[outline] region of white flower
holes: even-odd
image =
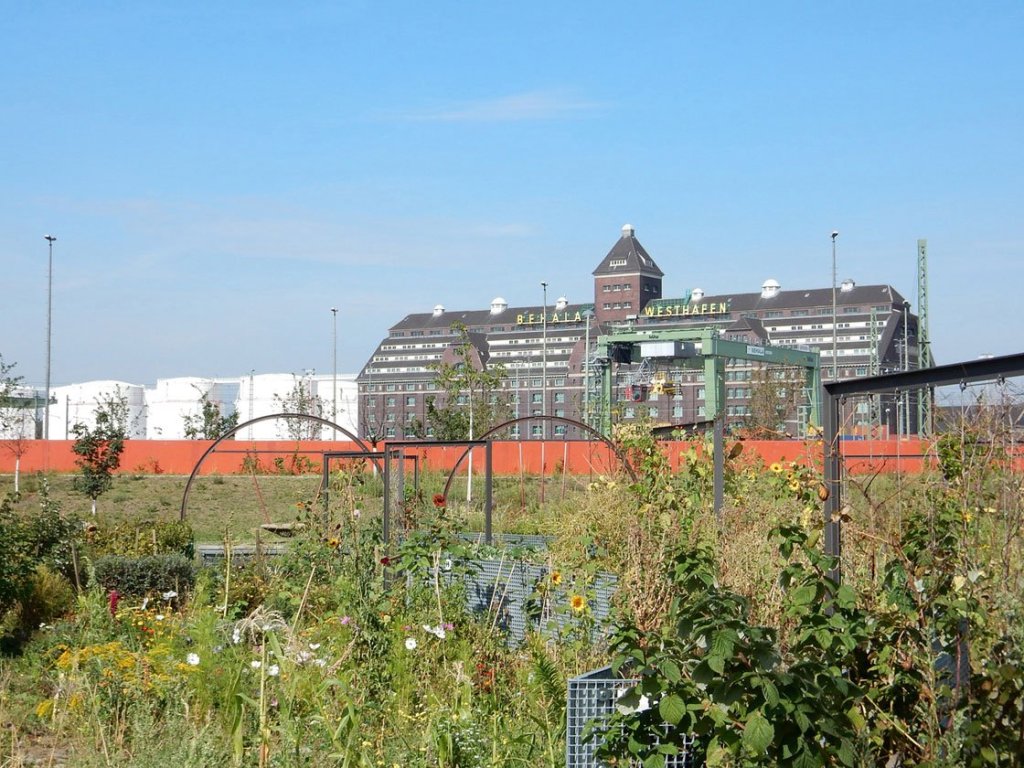
[[[200,657],[195,653],[188,653],[186,660],[187,664],[191,666],[198,666],[200,662]]]
[[[241,635],[240,630],[236,627],[233,631],[232,636],[232,640],[233,644],[239,644],[241,641]]]
[[[257,660],[254,660],[250,662],[250,666],[253,670],[257,670],[262,666],[261,661]]]
[[[267,666],[267,675],[273,677],[278,676],[280,671],[279,665],[274,664]]]
[[[357,508],[352,510],[352,517],[355,519],[359,519],[361,515],[361,511]]]
[[[164,619],[165,618],[163,614],[158,614],[154,617],[158,621],[163,621]]]
[[[169,601],[178,596],[177,592],[173,590],[169,590],[169,591],[162,593],[162,597],[165,601]]]
[[[410,637],[405,640],[405,645],[406,649],[411,651],[416,649],[418,644],[415,638]]]
[[[318,667],[322,668],[326,666],[326,661],[323,659],[315,659],[313,663]]]
[[[315,651],[321,647],[321,643],[310,643],[309,647],[311,651]]]
[[[428,633],[433,635],[441,639],[445,639],[446,635],[446,631],[442,625],[439,625],[435,627],[431,627],[430,625],[423,625],[423,629]]]

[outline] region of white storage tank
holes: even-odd
[[[95,413],[99,404],[123,396],[127,405],[127,429],[129,439],[145,439],[147,428],[145,386],[112,380],[99,380],[53,388],[51,396],[49,434],[52,439],[75,439],[71,428],[80,423],[91,429],[95,427]]]

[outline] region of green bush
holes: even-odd
[[[120,523],[110,528],[100,527],[93,531],[90,537],[90,548],[94,557],[109,555],[126,555],[139,557],[166,554],[179,554],[189,559],[194,558],[194,537],[192,528],[187,522],[177,521],[150,521],[144,522]]]
[[[117,590],[122,596],[143,596],[149,593],[172,591],[181,592],[192,587],[195,579],[195,570],[192,561],[181,554],[174,553],[132,557],[120,555],[108,555],[97,559],[94,566],[96,582],[106,591]]]
[[[17,614],[18,623],[23,631],[29,633],[43,623],[49,623],[67,613],[73,605],[75,596],[73,587],[65,577],[41,563],[36,569],[30,583],[28,592],[13,613]]]

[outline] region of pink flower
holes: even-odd
[[[120,596],[119,592],[115,589],[109,593],[109,610],[112,617],[116,617],[116,613],[119,600],[120,600]]]

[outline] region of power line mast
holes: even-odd
[[[918,239],[917,244],[918,310],[918,369],[932,368],[934,364],[931,355],[928,307],[927,266],[927,239]],[[922,389],[918,396],[918,430],[921,435],[930,436],[933,420],[933,389]]]

